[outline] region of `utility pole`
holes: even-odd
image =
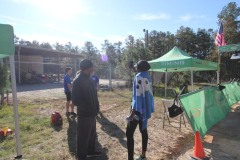
[[[145,38],[144,36],[145,40],[145,48],[148,48],[148,30],[144,29],[143,30],[144,34],[145,32]]]
[[[112,91],[112,76],[111,71],[112,73],[111,68],[111,62],[110,60],[109,67],[109,83],[110,91]]]
[[[148,30],[144,29],[143,30],[144,34],[145,32],[145,38],[144,36],[145,40],[145,49],[148,49],[148,38],[149,38],[148,34]],[[154,72],[152,72],[152,84],[154,84]],[[155,58],[155,55],[152,56]]]

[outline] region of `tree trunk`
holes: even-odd
[[[4,94],[2,93],[0,94],[1,96],[0,106],[4,104]]]

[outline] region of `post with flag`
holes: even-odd
[[[111,71],[112,73],[111,68],[111,63],[109,59],[108,58],[107,54],[103,54],[105,53],[101,54],[101,58],[102,62],[109,62],[109,86],[111,91],[112,89],[112,78]]]
[[[219,51],[219,46],[225,46],[226,44],[224,37],[223,28],[223,24],[221,20],[220,24],[219,29],[216,36],[215,41],[215,43],[218,48],[218,68],[217,77],[217,81],[218,85],[220,83],[219,78],[220,80],[220,69],[221,59],[221,55]]]

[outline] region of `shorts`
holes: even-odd
[[[71,101],[71,92],[65,92],[67,100],[67,101]]]

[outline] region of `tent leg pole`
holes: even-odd
[[[193,70],[191,68],[191,83],[192,93],[193,91]]]
[[[17,94],[16,83],[15,66],[14,59],[14,55],[12,55],[9,57],[10,63],[11,78],[12,94],[13,99],[14,115],[15,129],[16,145],[17,153],[17,157],[14,158],[21,158],[22,156],[21,146],[20,137],[19,121],[18,112],[18,105]]]
[[[167,72],[165,72],[165,97],[166,99],[167,89]]]

